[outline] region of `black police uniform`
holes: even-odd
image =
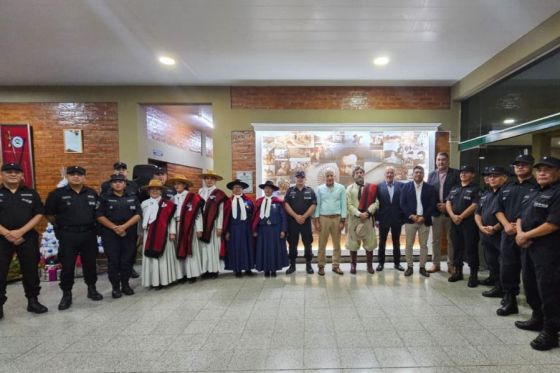
[[[49,193],[45,206],[46,216],[55,216],[55,233],[59,241],[59,252],[58,257],[62,265],[60,287],[64,291],[69,291],[73,288],[76,257],[80,254],[85,282],[88,286],[94,286],[97,280],[96,259],[98,251],[97,242],[96,221],[95,217],[98,201],[98,195],[93,189],[85,186],[77,194],[68,184]]]
[[[471,276],[477,273],[479,265],[478,250],[479,233],[478,228],[474,220],[474,214],[472,214],[457,225],[452,223],[451,230],[451,237],[454,249],[454,265],[457,271],[462,272],[464,258],[466,258],[471,271]],[[448,196],[447,200],[451,202],[453,212],[458,215],[465,211],[470,205],[479,203],[480,195],[480,187],[473,182],[466,186],[458,185],[452,188]]]
[[[299,224],[293,217],[287,214],[288,232],[287,239],[289,246],[289,254],[290,260],[295,261],[297,257],[297,248],[300,234],[305,248],[304,255],[307,262],[311,261],[313,257],[312,249],[313,235],[312,237],[311,217],[308,217],[303,224]],[[294,186],[287,190],[284,200],[292,209],[297,215],[302,215],[313,205],[317,205],[317,200],[314,190],[308,186],[304,186],[301,190]]]
[[[502,231],[500,241],[501,262],[500,263],[500,281],[503,291],[513,297],[517,296],[519,292],[521,265],[520,249],[515,242],[515,235],[509,235],[504,231]],[[538,185],[533,177],[520,183],[516,180],[505,185],[501,188],[496,198],[494,206],[494,215],[498,212],[502,212],[508,221],[514,223],[519,218],[521,211],[521,204],[522,198],[532,190],[536,189]]]
[[[497,288],[501,289],[501,286],[499,282],[500,274],[500,243],[501,235],[499,231],[494,231],[493,235],[480,234],[481,238],[481,243],[484,249],[485,260],[489,270],[491,278]],[[496,190],[495,192],[491,189],[484,192],[480,198],[476,211],[476,215],[479,215],[484,226],[495,226],[499,223],[493,212],[494,210],[494,205],[500,189]]]
[[[119,236],[112,230],[104,226],[101,227],[101,236],[105,253],[108,259],[108,277],[114,289],[118,289],[128,287],[132,269],[132,264],[136,254],[137,230],[137,223],[128,228],[124,237]],[[136,196],[125,192],[121,197],[111,192],[100,197],[100,202],[96,214],[97,218],[103,216],[116,225],[122,225],[136,215],[141,215],[141,209],[140,204]]]
[[[7,277],[10,264],[15,253],[17,254],[20,265],[23,278],[22,284],[27,298],[35,298],[39,295],[40,289],[40,282],[38,274],[38,264],[40,255],[38,244],[38,234],[35,229],[31,229],[23,237],[25,241],[19,245],[15,245],[2,236],[0,238],[0,306],[4,304],[7,299],[6,294]],[[21,185],[14,194],[2,184],[0,187],[0,225],[9,230],[19,229],[29,222],[32,218],[39,214],[44,214],[44,208],[38,193],[34,190]]]
[[[531,239],[532,243],[527,249],[521,249],[523,264],[523,281],[527,302],[533,310],[533,319],[542,320],[543,324],[543,331],[548,333],[556,339],[556,347],[558,343],[558,332],[560,328],[560,251],[557,246],[560,241],[560,229],[547,235]],[[539,187],[526,195],[522,201],[521,224],[523,232],[529,231],[547,222],[560,227],[560,181],[554,184],[543,188]]]

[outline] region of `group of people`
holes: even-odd
[[[447,267],[450,282],[463,281],[463,262],[470,267],[467,286],[489,285],[493,287],[481,295],[502,298],[496,314],[503,316],[518,313],[517,299],[521,271],[527,300],[533,311],[531,319],[514,323],[519,328],[541,332],[530,344],[534,349],[545,350],[558,346],[560,325],[560,253],[552,243],[560,237],[560,160],[546,156],[536,164],[530,155],[520,155],[513,161],[514,179],[509,183],[509,170],[500,166],[486,167],[483,172],[485,187],[475,184],[475,168],[466,164],[458,170],[449,167],[448,153],[437,153],[435,169],[424,182],[425,172],[421,166],[414,166],[412,182],[403,183],[395,180],[395,169],[389,165],[385,170],[384,180],[378,184],[364,182],[365,170],[358,166],[352,170],[353,183],[346,187],[336,182],[334,169],[324,170],[324,183],[315,189],[305,185],[304,171],[295,172],[296,184],[288,189],[283,200],[274,195],[278,188],[271,180],[258,186],[265,194],[255,201],[243,192],[250,186],[238,179],[227,183],[231,197],[215,186],[222,177],[210,171],[202,174],[203,187],[196,193],[189,190],[193,183],[181,174],[168,180],[165,170],[156,167],[153,180],[141,188],[127,178],[126,163],[116,162],[110,180],[103,184],[101,195],[84,185],[86,170],[78,166],[67,167],[68,184],[50,193],[44,207],[36,192],[23,186],[21,166],[12,163],[2,165],[3,184],[0,190],[0,302],[5,303],[7,269],[15,252],[20,260],[29,312],[48,312],[38,301],[39,281],[37,274],[37,234],[34,229],[44,214],[53,224],[60,243],[59,256],[62,269],[60,284],[63,294],[58,309],[63,310],[71,307],[76,255],[81,256],[88,298],[97,301],[103,298],[96,288],[96,235],[99,227],[108,262],[108,272],[113,298],[135,294],[129,282],[133,272],[138,236],[142,242],[142,286],[160,288],[175,282],[194,281],[201,277],[216,278],[223,269],[233,271],[237,277],[254,276],[254,269],[271,278],[285,267],[287,276],[295,272],[299,238],[303,241],[306,273],[313,274],[312,258],[313,227],[319,234],[318,257],[318,275],[325,276],[327,241],[332,241],[332,271],[340,276],[341,233],[346,226],[346,247],[350,252],[350,273],[357,274],[358,250],[363,247],[366,254],[366,271],[374,275],[373,250],[378,247],[378,271],[384,271],[388,234],[392,235],[394,268],[409,276],[413,274],[413,245],[417,238],[420,244],[419,273],[426,277],[441,270],[441,238],[445,232],[448,238]],[[479,238],[482,245],[490,276],[479,282]],[[401,265],[400,238],[403,225],[406,238],[405,252],[407,269]],[[432,230],[433,266],[426,269],[430,226]]]

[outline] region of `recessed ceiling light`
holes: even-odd
[[[175,65],[176,63],[176,62],[173,58],[166,56],[160,56],[158,59],[159,62],[164,65],[171,66]]]
[[[383,56],[379,56],[381,57],[378,57],[373,60],[373,64],[377,66],[383,66],[387,65],[390,61],[389,57]]]
[[[515,119],[509,118],[507,119],[506,119],[502,122],[505,124],[511,124],[515,123]]]

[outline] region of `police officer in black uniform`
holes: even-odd
[[[108,276],[113,288],[112,293],[112,298],[120,298],[123,294],[133,296],[134,292],[128,283],[131,274],[133,257],[136,253],[137,231],[137,223],[140,219],[142,209],[136,196],[126,191],[126,178],[122,175],[111,175],[110,181],[111,189],[110,193],[105,194],[100,197],[99,207],[96,214],[98,222],[102,225],[101,234],[104,249],[108,259]]]
[[[540,331],[539,335],[530,343],[531,347],[537,350],[548,350],[559,346],[558,333],[560,329],[560,252],[558,244],[560,240],[560,159],[552,157],[544,157],[535,165],[536,171],[536,179],[539,187],[525,196],[522,201],[521,216],[517,221],[517,228],[516,243],[522,250],[523,274],[523,281],[527,301],[533,311],[531,319],[524,321],[516,321],[515,324],[519,329]]]
[[[62,266],[60,286],[64,294],[58,306],[59,310],[68,309],[72,303],[72,289],[74,282],[75,263],[78,253],[81,257],[84,279],[88,288],[87,297],[95,301],[103,300],[103,296],[96,290],[97,272],[96,265],[97,247],[96,220],[95,216],[98,202],[98,196],[95,190],[84,185],[86,170],[79,166],[69,166],[66,171],[68,185],[56,189],[48,195],[45,207],[47,217],[54,227],[56,235],[59,241],[59,259]]]
[[[496,313],[500,316],[505,316],[518,313],[517,296],[519,292],[521,265],[521,255],[520,249],[515,242],[516,226],[516,220],[519,218],[521,210],[521,203],[523,196],[538,186],[535,179],[532,174],[532,165],[535,159],[530,155],[518,155],[513,163],[514,171],[516,179],[501,188],[496,199],[495,208],[495,215],[503,228],[501,235],[500,248],[501,253],[500,272],[500,281],[504,294],[501,307],[497,309]]]
[[[474,167],[469,165],[465,165],[460,168],[460,178],[461,184],[452,188],[447,198],[446,207],[448,213],[453,223],[451,230],[451,237],[454,249],[454,263],[455,271],[448,279],[449,282],[455,282],[463,279],[463,262],[466,257],[470,270],[470,274],[468,284],[469,288],[478,286],[478,270],[479,266],[478,249],[478,243],[479,239],[478,228],[474,220],[474,215],[480,196],[480,189],[478,185],[473,182],[475,171]]]
[[[128,180],[128,175],[127,164],[123,162],[119,161],[113,165],[114,172],[112,173],[115,175],[120,175],[124,176],[126,184],[126,188],[125,190],[127,194],[131,195],[138,196],[139,191],[139,187],[136,182],[132,181],[133,180]],[[102,195],[111,192],[110,180],[101,183],[101,191],[100,195]]]
[[[304,254],[306,261],[306,271],[309,275],[314,273],[311,263],[313,257],[312,248],[313,239],[312,234],[311,219],[315,210],[317,203],[315,192],[311,187],[305,186],[305,175],[304,171],[298,171],[295,173],[296,181],[296,185],[289,188],[286,193],[285,198],[285,209],[287,213],[288,231],[287,239],[289,246],[290,265],[285,274],[295,273],[296,268],[297,248],[300,234],[305,248]]]
[[[0,186],[0,319],[3,319],[3,306],[7,299],[6,294],[7,276],[14,253],[17,254],[21,269],[23,286],[28,302],[27,311],[40,314],[49,310],[37,301],[40,291],[40,283],[38,275],[39,250],[38,243],[38,235],[34,228],[41,220],[44,213],[43,205],[36,191],[23,186],[23,171],[20,165],[15,163],[8,163],[1,166],[2,182]]]
[[[500,240],[502,227],[494,215],[494,203],[500,189],[507,181],[507,171],[504,167],[498,166],[491,166],[486,168],[483,175],[488,184],[488,188],[483,193],[478,204],[475,214],[475,221],[480,231],[481,237],[481,243],[483,247],[486,261],[490,274],[488,278],[480,282],[481,284],[494,285],[492,289],[483,292],[482,295],[486,297],[504,297],[499,280],[500,276],[500,269],[499,265],[500,255]]]

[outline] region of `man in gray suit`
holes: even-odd
[[[429,174],[427,183],[433,186],[437,193],[437,204],[432,221],[432,257],[433,265],[427,272],[432,273],[440,271],[441,253],[441,236],[446,231],[448,248],[447,253],[448,273],[453,273],[453,246],[450,238],[450,234],[452,223],[446,211],[445,202],[452,187],[460,183],[459,174],[459,170],[449,167],[449,153],[441,152],[436,155],[436,169]]]

